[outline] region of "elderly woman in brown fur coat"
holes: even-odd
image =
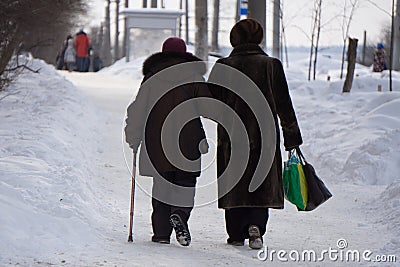
[[[284,197],[282,181],[282,162],[280,148],[280,136],[278,116],[283,133],[285,150],[290,150],[302,144],[302,139],[289,93],[288,87],[283,68],[280,60],[268,56],[259,45],[263,38],[263,28],[257,21],[250,19],[244,19],[235,24],[230,33],[230,40],[233,50],[229,56],[216,62],[232,67],[246,75],[255,83],[268,103],[275,124],[276,142],[270,146],[275,148],[275,156],[271,153],[273,159],[271,168],[265,177],[260,177],[262,182],[255,191],[250,192],[249,187],[259,160],[262,140],[258,123],[250,108],[253,103],[246,103],[236,94],[220,86],[210,86],[213,97],[227,104],[238,114],[245,125],[250,145],[249,157],[245,171],[241,177],[231,177],[240,180],[230,191],[223,195],[219,195],[218,207],[225,210],[226,229],[229,237],[227,243],[233,245],[243,246],[245,239],[249,239],[249,246],[254,249],[260,249],[263,244],[262,236],[265,235],[269,208],[282,209],[284,205]],[[231,139],[223,125],[218,125],[217,172],[219,177],[227,168],[231,155]],[[223,185],[219,182],[218,192]],[[208,78],[212,80],[213,70]]]
[[[195,104],[186,106],[186,112],[196,114],[195,118],[184,124],[181,119],[186,115],[181,112],[173,114],[169,124],[167,119],[174,109],[185,103],[198,97],[204,97],[211,96],[205,83],[197,83],[193,81],[204,81],[203,75],[206,71],[206,65],[202,60],[187,52],[185,43],[182,39],[175,37],[169,37],[163,44],[161,52],[152,55],[146,59],[143,65],[143,81],[135,100],[128,108],[125,131],[126,141],[133,150],[135,157],[140,145],[139,171],[141,175],[153,177],[152,198],[152,206],[153,210],[151,218],[153,231],[152,241],[164,244],[170,244],[170,236],[174,228],[177,241],[183,246],[188,246],[191,241],[188,222],[194,204],[195,188],[197,177],[200,176],[201,154],[207,153],[208,148],[198,108]],[[185,158],[193,162],[192,168],[184,170],[169,158],[167,156],[166,147],[175,148],[182,153]],[[166,133],[163,140],[162,132]]]

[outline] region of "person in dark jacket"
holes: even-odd
[[[174,228],[177,240],[181,245],[186,246],[190,245],[191,238],[188,226],[188,220],[194,204],[195,187],[197,178],[200,174],[201,154],[208,152],[208,145],[205,138],[205,134],[199,115],[197,106],[188,104],[186,112],[195,114],[195,117],[185,124],[179,119],[187,114],[173,112],[175,108],[189,100],[204,96],[211,96],[205,83],[195,83],[190,81],[204,81],[203,75],[206,71],[206,65],[198,58],[186,52],[186,44],[182,39],[175,37],[170,37],[163,43],[162,52],[154,54],[145,60],[143,67],[144,79],[134,102],[128,107],[125,131],[126,141],[133,150],[135,158],[140,144],[139,172],[142,176],[153,176],[152,201],[153,212],[151,217],[153,230],[152,242],[170,244],[170,236]],[[187,160],[192,161],[193,165],[191,169],[184,169],[177,165],[167,154],[172,149],[179,150]],[[186,66],[179,68],[179,64],[197,62],[194,67]],[[179,70],[170,70],[174,66],[178,66]],[[165,94],[161,93],[165,89]]]
[[[261,144],[265,142],[261,135],[258,122],[251,109],[252,103],[247,103],[236,94],[220,86],[210,86],[211,92],[216,99],[230,106],[240,117],[245,126],[249,143],[249,158],[243,174],[240,178],[234,177],[237,172],[230,172],[233,179],[239,179],[238,183],[228,192],[218,196],[218,207],[225,210],[226,229],[229,237],[227,243],[234,245],[244,245],[245,239],[249,239],[249,246],[254,249],[261,249],[263,242],[262,237],[265,233],[270,208],[282,209],[284,205],[284,197],[282,181],[282,162],[280,148],[280,137],[278,117],[283,131],[284,145],[287,151],[302,144],[302,139],[289,93],[287,82],[281,62],[277,59],[268,56],[259,45],[263,37],[263,28],[255,19],[244,19],[235,24],[230,33],[230,40],[233,50],[228,57],[219,59],[217,63],[232,67],[246,75],[255,83],[268,103],[276,129],[276,142],[272,138],[273,143],[270,147],[275,148],[275,154],[270,154],[273,159],[271,168],[265,177],[257,177],[263,179],[259,187],[255,191],[248,190],[258,164],[267,164],[259,161]],[[231,145],[230,137],[224,127],[218,125],[217,164],[217,170],[218,178],[227,169],[231,156]],[[218,193],[223,192],[224,185],[218,180]],[[214,78],[214,67],[209,79]],[[236,128],[233,128],[233,136]]]

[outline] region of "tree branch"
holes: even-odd
[[[19,65],[13,68],[7,69],[4,70],[7,71],[11,72],[17,70],[21,68],[26,69],[34,73],[41,73],[39,72],[41,68],[40,68],[36,70],[31,69],[31,68],[24,64],[23,65]]]
[[[18,91],[16,92],[7,94],[4,96],[0,98],[0,101],[4,99],[9,96],[14,95],[16,95],[20,93],[20,91]]]

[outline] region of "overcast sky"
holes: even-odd
[[[359,0],[359,5],[356,9],[354,15],[350,28],[350,36],[358,39],[362,43],[364,30],[367,31],[367,41],[374,44],[381,41],[383,27],[390,24],[391,0]],[[289,46],[296,46],[300,45],[309,46],[309,38],[311,30],[311,19],[314,1],[310,0],[280,0],[283,5],[283,13],[287,42]],[[350,0],[322,0],[323,6],[322,12],[323,28],[321,34],[321,45],[338,45],[342,44],[342,25],[345,2],[349,4]],[[229,46],[228,33],[234,22],[234,6],[237,0],[221,0],[221,13],[225,18],[221,20],[221,28],[225,31],[220,34],[221,43]],[[104,16],[104,0],[90,0],[93,8],[91,14],[90,23],[98,25]],[[272,22],[267,18],[267,40],[268,46],[271,42],[272,34]],[[179,7],[179,0],[165,0],[166,8],[175,9]],[[129,6],[135,8],[140,6],[142,0],[129,0]],[[271,16],[272,10],[272,0],[267,0],[267,14]],[[212,18],[212,0],[208,0],[209,6],[209,17]],[[193,8],[195,0],[189,0],[190,8]],[[347,15],[349,15],[350,8],[348,7]],[[83,27],[87,28],[84,24]]]

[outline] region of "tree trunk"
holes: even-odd
[[[315,8],[314,12],[315,11],[312,31],[311,34],[311,38],[310,55],[309,60],[308,77],[308,81],[312,80],[311,79],[311,71],[313,59],[314,45],[315,32],[317,23],[317,16],[318,12]]]
[[[316,78],[317,62],[318,53],[319,43],[321,28],[321,22],[322,4],[322,0],[319,0],[317,6],[318,6],[318,10],[317,29],[317,33],[315,45],[314,50],[313,76],[313,80],[317,79]]]
[[[365,64],[366,50],[366,45],[367,33],[368,32],[364,31],[363,42],[362,57],[362,64],[365,65],[366,63]]]
[[[394,47],[395,29],[395,21],[394,4],[394,0],[392,0],[392,6],[391,25],[390,46],[390,57],[389,76],[389,87],[390,93],[393,89],[393,85],[392,72],[394,64]],[[399,8],[397,8],[397,12],[399,12]]]
[[[341,66],[340,79],[344,78],[343,77],[344,62],[345,54],[346,41],[345,40],[343,45],[342,52],[342,59]]]
[[[262,25],[263,29],[263,35],[264,37],[262,43],[260,44],[262,48],[266,48],[266,0],[248,0],[248,18],[251,18],[256,20]]]
[[[189,43],[189,0],[185,0],[185,40],[188,45]]]
[[[348,62],[346,78],[343,88],[343,93],[346,92],[350,92],[352,85],[356,61],[357,49],[357,45],[358,39],[355,39],[349,38],[348,53]]]
[[[13,34],[9,34],[6,36],[10,39],[9,40],[6,45],[1,48],[2,53],[0,57],[0,76],[3,74],[6,68],[14,53],[17,49],[21,39],[21,36],[17,30],[15,30]]]
[[[208,43],[207,10],[207,0],[196,0],[195,3],[195,22],[196,26],[195,41],[195,55],[200,58],[204,60],[208,60]]]
[[[15,37],[10,41],[10,42],[7,47],[6,51],[2,51],[5,52],[1,55],[0,62],[0,91],[2,90],[4,86],[8,83],[7,66],[18,47],[21,38]]]
[[[104,48],[104,22],[102,22],[100,23],[99,34],[99,49],[98,47],[100,56],[101,57],[103,61],[104,59],[104,57],[103,52],[105,51]]]
[[[280,10],[280,0],[274,0],[273,9],[273,40],[272,53],[273,57],[280,58]]]
[[[126,51],[127,37],[128,33],[127,35],[127,30],[126,26],[127,24],[127,20],[128,19],[124,18],[124,31],[123,42],[122,53],[122,57],[125,57],[126,55]],[[125,0],[124,5],[125,8],[128,8],[129,6],[129,1],[127,0]]]
[[[218,52],[217,51],[219,50],[218,41],[219,23],[219,16],[220,0],[214,0],[214,7],[213,5],[214,11],[213,21],[212,36],[212,51]]]
[[[235,20],[237,23],[240,19],[241,15],[241,0],[236,0],[236,7]]]
[[[182,18],[183,17],[179,16],[178,21],[178,37],[181,38],[182,38]],[[183,8],[183,0],[180,0],[179,3],[179,10],[182,10]]]
[[[119,54],[119,8],[120,0],[115,0],[116,7],[115,14],[115,23],[114,48],[114,62],[118,60],[120,55]]]
[[[110,4],[111,0],[106,0],[105,18],[105,22],[104,39],[104,49],[103,53],[104,57],[104,66],[108,66],[111,65],[112,60],[111,51],[111,46],[110,27]]]
[[[282,27],[282,41],[283,39],[282,43],[284,43],[285,58],[286,62],[286,67],[289,68],[289,62],[288,55],[287,42],[285,30],[285,27]],[[283,56],[282,57],[283,59]]]
[[[400,59],[399,61],[400,55],[400,0],[396,0],[396,7],[393,20],[393,45],[392,43],[393,51],[393,55],[392,60],[393,58],[391,69],[396,71],[400,70]]]

